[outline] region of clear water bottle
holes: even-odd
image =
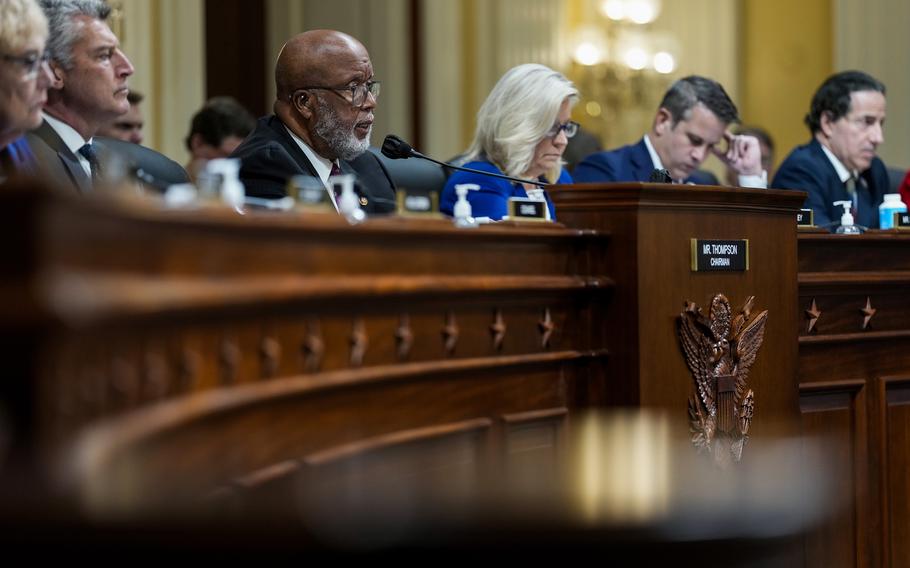
[[[879,207],[879,225],[880,229],[890,229],[894,227],[894,213],[903,213],[907,212],[907,207],[902,201],[900,195],[896,193],[885,194],[883,203]]]

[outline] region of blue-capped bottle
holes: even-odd
[[[890,229],[894,227],[894,213],[907,213],[907,206],[903,203],[899,194],[895,193],[885,194],[883,203],[879,207],[879,225],[880,229]]]

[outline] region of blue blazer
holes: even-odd
[[[807,191],[808,195],[804,207],[814,210],[814,221],[816,225],[834,227],[838,225],[843,211],[843,207],[833,205],[834,201],[851,200],[834,167],[824,152],[820,143],[814,139],[807,144],[795,148],[783,162],[772,180],[771,187],[775,188]],[[871,228],[879,228],[878,208],[889,188],[887,169],[879,158],[874,158],[870,168],[859,175],[865,182],[865,187],[857,188],[858,210],[855,220],[856,224]]]
[[[509,181],[467,172],[456,171],[448,180],[442,191],[440,202],[440,211],[448,215],[452,215],[457,196],[455,192],[455,185],[468,183],[477,184],[481,189],[468,192],[467,198],[472,207],[472,213],[474,217],[489,217],[497,221],[508,214],[508,199],[512,197],[528,198],[527,194],[521,185]],[[479,160],[464,164],[464,167],[500,174],[504,173],[498,167],[486,160]],[[572,178],[564,169],[556,183],[563,184],[572,184]],[[545,193],[551,219],[556,219],[554,206],[549,196]]]
[[[613,150],[596,153],[589,156],[579,163],[573,172],[573,177],[576,182],[648,182],[652,171],[655,169],[643,137],[638,143]],[[718,185],[718,180],[714,175],[706,171],[698,170],[685,180],[686,183],[694,183],[700,185]]]

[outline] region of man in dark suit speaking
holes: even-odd
[[[259,119],[256,128],[231,155],[242,160],[240,176],[248,195],[263,198],[285,197],[287,181],[296,174],[318,177],[328,187],[328,178],[339,173],[351,173],[357,175],[357,188],[362,208],[369,213],[393,212],[395,195],[391,178],[376,156],[367,152],[379,90],[379,82],[374,80],[372,65],[365,47],[353,37],[337,31],[313,30],[295,36],[284,45],[278,57],[275,73],[277,91],[273,115]],[[329,190],[329,196],[337,206],[336,196]]]
[[[835,201],[853,201],[855,223],[866,227],[879,228],[878,208],[889,188],[887,169],[876,155],[877,148],[883,141],[883,127],[886,111],[885,85],[865,73],[858,71],[845,71],[829,77],[816,92],[805,120],[813,138],[808,144],[795,148],[781,165],[772,183],[773,188],[803,190],[809,192],[805,207],[814,210],[814,223],[819,226],[830,226],[837,223],[843,212],[843,207],[833,205]]]
[[[767,187],[767,175],[762,169],[759,142],[754,137],[734,135],[727,130],[729,125],[739,120],[737,108],[719,83],[711,79],[698,76],[688,76],[675,82],[665,94],[652,123],[652,128],[638,143],[610,151],[596,153],[583,160],[572,173],[575,182],[595,182],[648,181],[653,169],[667,169],[673,181],[710,185],[719,184],[714,176],[697,170],[711,152],[739,174],[739,185],[746,187]],[[717,147],[722,144],[726,146],[722,150]]]

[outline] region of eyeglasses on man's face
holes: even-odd
[[[26,79],[34,78],[38,73],[42,65],[46,64],[49,60],[49,56],[46,52],[40,53],[35,51],[31,51],[23,55],[16,55],[4,54],[0,55],[3,60],[20,65],[24,70]]]
[[[364,105],[367,99],[367,94],[372,94],[374,99],[378,98],[381,88],[381,81],[368,81],[368,82],[347,87],[338,87],[340,88],[321,86],[309,86],[298,89],[294,93],[304,90],[325,90],[333,92],[348,102],[355,107],[360,107]]]
[[[567,138],[572,138],[577,134],[579,127],[578,123],[570,120],[562,124],[556,123],[545,135],[546,138],[554,139],[558,136],[560,132],[564,132]]]

